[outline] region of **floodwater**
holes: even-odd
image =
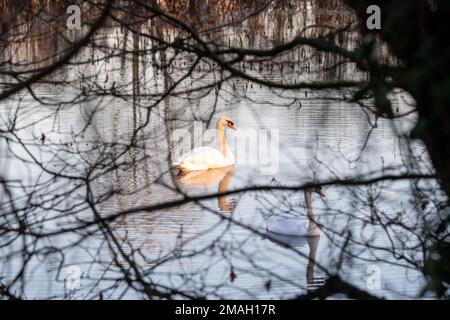
[[[297,186],[307,182],[360,177],[369,179],[381,172],[396,173],[405,168],[409,152],[423,156],[424,148],[415,141],[408,150],[405,137],[415,124],[414,113],[394,120],[375,120],[374,116],[358,106],[342,99],[347,92],[336,90],[310,90],[280,91],[237,79],[225,81],[219,89],[205,90],[187,95],[179,92],[214,82],[219,72],[209,70],[205,61],[167,97],[155,104],[160,94],[178,79],[193,61],[190,57],[176,57],[176,66],[170,75],[155,69],[155,64],[170,58],[171,52],[102,59],[103,50],[86,48],[75,61],[96,57],[100,61],[69,65],[55,74],[54,79],[67,80],[65,85],[44,84],[34,86],[34,92],[44,103],[37,102],[26,90],[0,103],[0,116],[3,126],[16,115],[16,132],[9,142],[0,139],[0,166],[3,178],[20,181],[14,192],[18,204],[31,203],[27,220],[47,232],[75,226],[94,217],[85,201],[86,187],[81,181],[67,176],[85,175],[95,165],[89,187],[93,195],[96,209],[101,217],[182,198],[176,188],[193,197],[258,185],[281,186]],[[126,257],[133,257],[148,282],[189,292],[198,292],[210,298],[289,298],[303,294],[335,272],[354,285],[381,297],[396,298],[417,296],[424,284],[423,276],[400,256],[421,261],[417,236],[406,233],[404,228],[393,226],[387,228],[372,220],[374,207],[385,217],[397,217],[408,226],[419,226],[409,182],[399,181],[367,186],[348,187],[332,185],[323,187],[326,198],[313,193],[313,209],[322,231],[319,237],[286,236],[267,233],[264,217],[273,212],[306,212],[303,191],[262,191],[233,194],[149,212],[142,210],[124,215],[109,224],[121,249],[107,243],[103,232],[90,227],[91,234],[84,230],[40,238],[33,243],[36,253],[27,263],[23,286],[20,282],[13,288],[24,293],[27,298],[96,298],[102,290],[107,298],[142,298],[144,294],[122,282],[118,263],[127,267]],[[232,118],[238,131],[227,131],[228,140],[237,160],[235,167],[174,179],[177,173],[170,165],[170,160],[180,155],[180,145],[201,145],[204,132],[214,134],[215,123],[222,115]],[[23,265],[22,237],[7,244],[4,238],[0,252],[0,274],[4,283],[13,280]],[[310,60],[310,71],[302,71],[302,63],[287,64],[282,74],[286,81],[330,79],[331,75],[319,69],[326,63]],[[125,42],[127,46],[143,50],[153,45],[137,37],[125,36],[123,30],[112,27],[103,33],[109,48],[119,47]],[[396,116],[410,111],[411,98],[401,92],[391,97]],[[299,15],[289,22],[294,26],[280,36],[286,40],[312,17]],[[33,57],[38,46],[21,43],[17,60]],[[341,79],[361,79],[352,66],[343,66],[337,71]],[[269,13],[261,21],[271,38],[279,35]],[[268,65],[263,63],[260,71],[254,66],[253,73],[261,72],[276,81],[281,73],[270,74]],[[230,41],[238,43],[243,30],[228,30]],[[70,102],[82,89],[89,93],[87,100]],[[136,147],[127,151],[124,147],[137,130]],[[261,42],[262,35],[258,33],[246,41]],[[50,181],[52,172],[68,175]],[[115,97],[102,92],[110,89],[113,85],[116,91]],[[36,159],[45,164],[45,170],[36,164]],[[374,274],[380,281],[371,283]],[[51,105],[55,101],[66,101],[62,104]],[[354,241],[345,242],[350,234]],[[118,193],[109,196],[112,189]]]

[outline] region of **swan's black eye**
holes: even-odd
[[[232,126],[235,124],[231,121],[227,121],[229,125],[233,125]]]

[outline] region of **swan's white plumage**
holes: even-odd
[[[287,235],[298,236],[309,236],[316,235],[321,232],[316,228],[310,228],[310,220],[305,216],[290,216],[279,214],[274,214],[269,217],[266,221],[266,226],[267,230],[274,233]]]
[[[225,132],[225,126],[235,130],[234,124],[228,117],[223,117],[218,120],[216,128],[217,128],[217,134],[220,150],[210,147],[202,147],[194,149],[181,156],[181,158],[171,164],[183,172],[205,170],[226,167],[235,164],[235,159],[226,141]]]
[[[181,170],[186,171],[206,170],[214,168],[218,168],[228,166],[234,164],[234,157],[226,157],[218,150],[214,148],[210,147],[201,147],[192,150],[189,152],[183,155],[180,159],[172,164]]]
[[[313,191],[319,194],[323,197],[325,196],[321,189],[316,187],[317,188],[309,188],[304,191],[304,195],[306,204],[306,215],[302,215],[298,213],[292,213],[286,212],[278,213],[274,213],[269,216],[264,216],[267,230],[273,233],[294,236],[313,236],[320,235],[320,229],[315,220],[314,210],[312,206],[312,191]]]

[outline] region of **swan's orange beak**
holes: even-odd
[[[321,187],[317,187],[313,190],[320,195],[321,198],[326,197],[326,195],[322,192]]]
[[[236,131],[236,127],[235,127],[233,122],[229,121],[227,123],[227,127],[228,127]]]

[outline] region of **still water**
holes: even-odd
[[[64,85],[44,84],[33,87],[40,103],[25,90],[0,104],[0,118],[4,125],[17,117],[15,136],[9,141],[1,140],[0,168],[3,176],[21,183],[14,191],[19,203],[32,202],[28,220],[48,232],[73,227],[92,218],[92,211],[86,203],[86,185],[74,177],[86,175],[93,166],[90,186],[98,212],[104,217],[128,210],[181,199],[178,189],[192,197],[257,185],[293,186],[312,181],[344,180],[353,177],[372,178],[378,172],[396,173],[406,167],[405,160],[410,152],[423,156],[424,147],[417,143],[407,145],[404,138],[416,123],[414,113],[394,120],[376,119],[362,108],[343,99],[348,93],[341,90],[276,90],[234,78],[223,82],[220,87],[187,94],[183,91],[215,82],[219,72],[204,62],[167,97],[159,100],[161,93],[180,78],[193,62],[189,56],[177,57],[170,76],[154,67],[171,56],[171,52],[159,52],[152,57],[142,54],[104,58],[103,49],[85,48],[72,65],[60,69],[54,78],[66,81]],[[373,205],[387,217],[397,216],[409,226],[417,226],[409,182],[400,181],[380,185],[348,187],[330,185],[323,188],[324,199],[314,193],[312,206],[322,232],[319,237],[296,237],[267,233],[264,218],[271,212],[306,212],[303,191],[257,192],[233,194],[149,212],[142,210],[124,215],[110,223],[123,255],[106,241],[103,233],[93,228],[40,238],[35,244],[36,253],[27,264],[23,283],[14,287],[28,298],[95,298],[103,291],[106,298],[142,298],[143,294],[120,280],[118,265],[128,253],[150,281],[164,287],[175,287],[187,292],[200,292],[209,298],[292,298],[323,282],[330,273],[338,272],[343,279],[378,296],[396,298],[417,296],[425,282],[421,274],[402,259],[401,255],[420,260],[417,237],[393,226],[388,230],[376,222],[367,224],[373,213]],[[188,176],[177,180],[170,162],[180,154],[179,144],[200,145],[207,129],[214,129],[216,121],[223,116],[231,117],[237,128],[237,132],[227,132],[228,141],[237,158],[235,167],[207,172],[200,177]],[[264,33],[278,41],[288,39],[313,18],[312,13],[294,15],[288,29],[272,21],[273,12],[262,16],[263,31],[257,29],[248,40],[240,29],[228,29],[222,36],[225,42],[263,45]],[[309,61],[308,71],[288,57],[282,73],[269,71],[271,67],[264,63],[253,70],[277,81],[324,80],[332,76],[321,69],[327,62]],[[23,264],[21,238],[1,247],[0,271],[4,281],[14,279]],[[121,28],[112,27],[101,34],[108,49],[125,46],[144,50],[152,46],[146,39],[126,36]],[[40,43],[13,43],[9,49],[17,60],[33,58]],[[413,101],[401,92],[390,97],[397,116],[408,113]],[[343,80],[364,78],[350,64],[336,71]],[[136,132],[135,148],[125,149]],[[379,274],[379,283],[371,286],[370,278]],[[88,94],[82,101],[75,98],[82,90]],[[349,233],[355,240],[346,245]],[[94,56],[99,61],[83,63]],[[36,164],[35,158],[45,164],[44,168]],[[104,94],[113,87],[115,95]],[[63,173],[53,180],[53,172]],[[168,29],[167,38],[175,36]],[[285,248],[284,242],[295,249]]]

